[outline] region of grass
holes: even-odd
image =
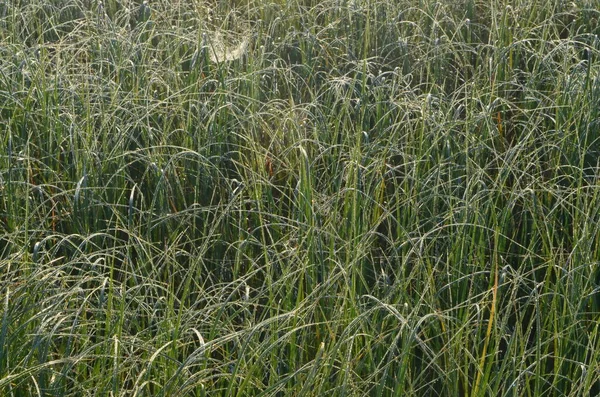
[[[268,0],[184,2],[13,0],[0,4],[0,388],[6,396],[134,395],[139,396],[267,395],[404,396],[586,396],[600,393],[600,233],[600,44],[596,1],[498,1]]]

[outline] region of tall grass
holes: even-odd
[[[269,0],[182,2],[140,1],[10,0],[0,5],[0,387],[3,395],[335,395],[591,396],[600,392],[600,240],[600,162],[600,15],[596,1],[489,1]]]

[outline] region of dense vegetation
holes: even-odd
[[[80,396],[85,395],[190,396],[212,395],[491,396],[586,396],[600,393],[600,8],[597,0],[551,1],[523,0],[228,0],[197,1],[77,0],[7,0],[0,4],[0,387],[2,395]]]

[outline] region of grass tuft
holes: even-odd
[[[592,1],[492,1],[268,0],[184,2],[121,0],[95,1],[35,0],[0,3],[0,388],[4,395],[228,395],[313,395],[584,396],[600,394],[599,290],[600,42],[597,4]]]

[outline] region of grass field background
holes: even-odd
[[[7,0],[0,3],[0,391],[5,396],[215,396],[586,396],[600,394],[600,4],[595,0],[558,1],[290,0],[135,1],[131,0]]]

